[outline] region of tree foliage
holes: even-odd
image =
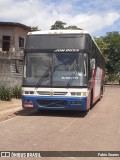
[[[41,30],[37,27],[39,26],[32,26],[31,29],[31,31],[39,31]]]
[[[106,63],[109,61],[108,56],[108,47],[109,47],[107,43],[103,40],[103,37],[98,38],[94,37],[95,41],[100,49],[104,57]]]
[[[51,30],[64,29],[66,27],[63,27],[67,24],[63,22],[58,20],[59,21],[57,21],[51,26]]]
[[[65,29],[78,30],[82,30],[82,29],[77,27],[77,26],[72,25],[65,28]]]
[[[81,28],[76,27],[78,26],[73,25],[65,27],[66,23],[63,22],[58,20],[59,21],[57,21],[51,26],[51,30],[65,29],[77,30],[81,30]]]
[[[108,74],[118,74],[120,71],[120,36],[119,32],[108,32],[110,33],[105,33],[107,34],[103,37],[97,38],[95,38],[95,40],[97,44],[101,50],[105,59],[106,63],[106,69]]]
[[[106,66],[108,71],[108,73],[113,73],[118,74],[116,73],[120,72],[120,36],[119,32],[111,32],[107,33],[105,37],[103,37],[104,42],[108,44],[108,61]]]

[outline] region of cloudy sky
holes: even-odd
[[[94,36],[101,36],[106,34],[106,32],[115,31],[120,31],[120,0],[0,0],[0,21],[6,21],[17,22],[22,23],[29,26],[37,26],[42,30],[49,30],[52,24],[53,25],[54,24],[56,20],[60,20],[68,24],[65,26],[74,25],[75,25],[86,30],[92,34]]]

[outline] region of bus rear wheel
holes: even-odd
[[[91,92],[90,105],[90,111],[93,107],[93,89]]]

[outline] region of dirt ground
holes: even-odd
[[[22,102],[21,99],[13,99],[10,101],[1,101],[0,99],[0,122],[4,120],[8,119],[17,115],[25,111],[22,109],[22,104],[21,106]]]
[[[21,99],[13,99],[10,101],[1,101],[0,99],[0,111],[6,111],[4,110],[8,109],[16,107],[21,106]]]

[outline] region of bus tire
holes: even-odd
[[[91,92],[90,105],[90,111],[93,107],[93,89]]]

